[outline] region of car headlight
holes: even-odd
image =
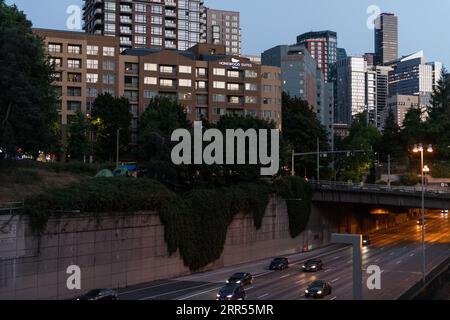
[[[303,265],[302,268],[305,268],[305,265]]]
[[[315,266],[310,267],[313,268],[313,269],[317,267]]]
[[[227,295],[227,298],[232,298],[233,295]]]
[[[309,293],[309,290],[305,290],[305,293]]]
[[[219,298],[220,296],[220,294],[217,294],[216,297]]]
[[[241,283],[241,280],[239,280],[235,283]]]
[[[229,283],[229,280],[227,280],[226,283]]]
[[[317,294],[320,294],[318,295],[322,294],[322,291],[318,291]]]

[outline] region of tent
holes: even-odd
[[[96,174],[96,176],[94,177],[98,178],[103,177],[108,177],[106,178],[113,177],[114,177],[113,173],[108,169],[104,169],[100,171]]]

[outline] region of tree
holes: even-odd
[[[380,154],[380,159],[386,162],[389,154],[392,158],[401,158],[405,153],[405,151],[399,143],[400,139],[400,129],[395,119],[392,109],[389,109],[388,117],[386,119],[384,130],[382,135],[381,140],[377,148]]]
[[[128,99],[124,98],[116,98],[108,94],[102,94],[97,97],[93,104],[92,113],[93,124],[97,134],[96,149],[97,155],[103,160],[114,160],[116,152],[117,131],[120,129],[120,134],[119,149],[125,149],[130,144],[130,128],[132,117],[130,110],[130,105]]]
[[[326,129],[322,126],[316,115],[308,105],[306,101],[296,97],[291,97],[283,92],[282,103],[282,112],[283,116],[282,129],[282,133],[283,139],[288,146],[289,151],[289,155],[287,159],[285,158],[285,165],[291,166],[290,152],[294,150],[296,153],[315,152],[317,149],[317,137],[319,138],[321,150],[329,150],[328,138]],[[302,173],[306,170],[310,177],[315,176],[317,163],[315,155],[302,158],[297,158],[295,163],[296,167],[295,170]],[[322,165],[326,165],[328,160],[321,160]]]
[[[14,156],[18,147],[24,151],[37,155],[38,150],[48,150],[57,143],[59,128],[57,122],[58,116],[56,106],[57,98],[56,91],[52,85],[54,69],[45,53],[43,41],[34,35],[31,28],[32,25],[23,12],[19,12],[15,5],[11,6],[6,5],[4,0],[0,0],[0,138],[0,144],[7,154]]]
[[[88,133],[90,129],[90,125],[88,120],[84,114],[80,111],[78,111],[75,116],[73,121],[70,125],[68,129],[68,142],[67,153],[70,155],[71,159],[83,159],[89,151]]]
[[[405,116],[405,119],[403,123],[403,128],[400,133],[401,138],[401,142],[404,150],[409,150],[415,144],[422,142],[426,142],[424,141],[426,134],[425,126],[422,120],[423,112],[418,106],[413,108],[409,109]]]

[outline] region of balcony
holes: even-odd
[[[132,19],[131,19],[128,17],[121,17],[120,19],[120,23],[122,24],[126,24],[131,25],[132,23]]]
[[[165,34],[165,38],[168,39],[176,39],[176,34],[172,32],[173,33],[169,32],[166,32]]]
[[[171,0],[167,0],[165,1],[164,2],[166,7],[175,8],[177,7],[175,6],[177,6],[175,1]]]
[[[177,25],[175,25],[177,24],[171,21],[166,21],[165,23],[165,27],[169,29],[175,29]]]
[[[176,14],[174,11],[169,10],[165,10],[165,17],[167,18],[171,18],[175,19],[177,15]]]

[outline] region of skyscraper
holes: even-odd
[[[326,31],[310,32],[302,34],[297,37],[297,44],[305,46],[316,61],[319,67],[322,71],[327,82],[332,81],[332,69],[333,65],[337,60],[337,33],[332,31]]]
[[[165,1],[155,0],[84,0],[84,28],[87,33],[93,34],[119,37],[121,50],[134,47],[152,47],[185,50],[197,44],[206,42],[206,11],[203,0],[169,0]]]
[[[375,55],[376,57],[375,62],[379,65],[383,65],[398,58],[398,18],[395,14],[391,13],[383,13],[379,16],[378,16],[375,22]]]
[[[241,55],[241,40],[240,17],[240,12],[218,10],[206,8],[207,24],[207,42],[213,44],[224,45],[226,48],[226,53],[232,55]]]

